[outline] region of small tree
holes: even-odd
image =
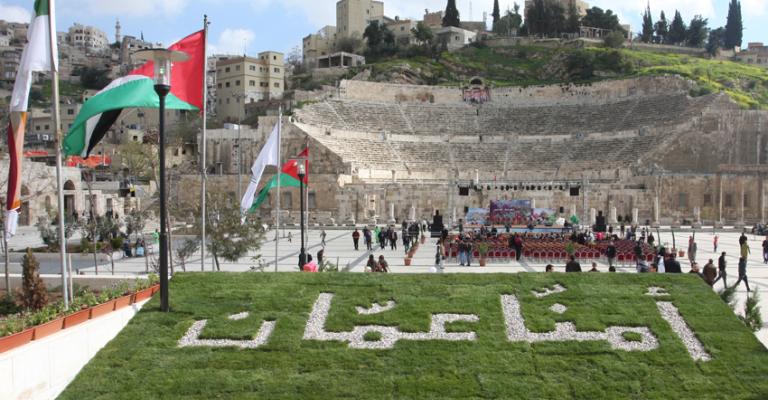
[[[725,29],[721,27],[710,31],[708,40],[706,45],[706,49],[708,54],[713,57],[717,56],[718,52],[725,46],[725,39],[726,33]]]
[[[142,233],[146,224],[146,220],[148,217],[148,211],[140,211],[133,208],[125,217],[126,232],[129,236],[134,235],[138,238]]]
[[[724,47],[727,49],[732,49],[735,47],[742,45],[743,31],[743,25],[740,1],[736,0],[730,0],[727,21],[724,34]]]
[[[450,27],[448,26],[456,27],[460,27],[460,15],[458,9],[457,9],[455,0],[448,0],[446,8],[442,22],[443,27]]]
[[[675,15],[669,29],[668,39],[668,43],[676,45],[680,45],[684,43],[686,39],[686,32],[687,28],[685,24],[679,11],[676,10]]]
[[[641,37],[641,41],[645,43],[650,43],[653,38],[654,28],[649,4],[647,7],[643,15],[643,19]]]
[[[624,33],[615,31],[610,33],[604,37],[604,46],[610,48],[621,48],[625,41]]]
[[[708,19],[704,19],[699,14],[692,19],[687,31],[686,32],[686,44],[690,47],[694,47],[699,48],[704,46],[708,36],[709,31],[708,24]]]
[[[39,275],[39,263],[34,256],[31,249],[28,248],[26,254],[23,258],[22,263],[22,287],[19,296],[19,301],[24,308],[30,310],[39,310],[46,306],[48,302],[48,295],[47,290],[42,280]]]
[[[669,31],[669,25],[666,19],[664,11],[661,11],[660,18],[658,22],[654,26],[656,38],[656,42],[662,44],[667,43],[667,38]]]
[[[418,43],[423,46],[428,46],[432,43],[434,39],[434,35],[432,29],[421,21],[419,21],[414,29],[412,28],[411,32]]]
[[[494,25],[499,21],[501,16],[500,13],[499,3],[498,0],[494,0],[492,15],[493,20],[492,21]]]
[[[740,318],[748,328],[755,332],[761,330],[763,326],[763,322],[759,305],[759,296],[757,288],[756,288],[751,296],[748,296],[745,305],[745,315]]]
[[[186,268],[185,264],[187,259],[188,259],[198,251],[200,247],[200,244],[198,240],[190,239],[186,239],[182,245],[176,249],[176,254],[177,258],[181,264],[182,270],[186,273]]]
[[[240,210],[240,206],[237,201],[224,195],[217,195],[210,198],[208,210],[209,216],[206,221],[210,224],[207,228],[209,238],[207,248],[214,259],[217,270],[221,271],[219,258],[232,262],[236,262],[250,252],[259,250],[264,233],[262,226],[253,214],[243,215]]]

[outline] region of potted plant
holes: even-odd
[[[31,325],[35,326],[33,339],[38,340],[51,335],[63,329],[64,318],[60,317],[63,310],[63,306],[60,302],[55,304],[49,305],[31,315],[29,322]]]
[[[0,353],[2,353],[24,345],[28,343],[33,339],[34,329],[27,329],[16,333],[8,335],[9,336],[0,337]]]
[[[488,253],[489,249],[489,247],[488,243],[482,242],[477,245],[478,252],[480,257],[479,258],[479,263],[481,267],[487,266],[486,265],[486,257]]]
[[[569,241],[566,245],[565,248],[566,252],[568,255],[569,256],[573,256],[575,253],[575,246],[573,242]]]
[[[410,256],[406,256],[405,260],[404,258],[405,266],[411,266],[412,258]]]
[[[91,313],[89,318],[93,319],[111,312],[115,310],[115,300],[110,298],[107,292],[103,292],[98,298],[100,304],[90,308]]]

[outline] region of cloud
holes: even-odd
[[[255,34],[252,30],[246,29],[233,29],[227,28],[220,34],[217,42],[209,44],[210,50],[210,54],[243,54],[244,49],[255,40]]]
[[[85,9],[89,13],[95,15],[123,16],[128,17],[142,17],[158,15],[163,16],[169,15],[173,16],[181,14],[186,8],[188,0],[84,0],[76,0],[60,3],[59,8],[65,8],[69,11],[76,14],[81,14]]]
[[[7,5],[0,2],[0,15],[2,19],[10,22],[25,23],[29,23],[32,19],[31,11],[19,6]]]
[[[620,13],[632,19],[639,19],[646,8],[649,5],[654,18],[657,19],[662,9],[670,21],[674,14],[675,10],[679,10],[683,18],[687,22],[695,15],[701,15],[705,18],[717,17],[713,0],[607,0],[590,2],[590,5],[596,6],[606,9],[611,9]],[[756,1],[766,1],[764,0],[753,0]]]
[[[768,0],[741,0],[742,10],[742,15],[747,16],[750,18],[764,15],[768,9]]]

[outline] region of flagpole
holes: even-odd
[[[282,129],[282,106],[279,106],[278,119],[278,145],[277,180],[276,210],[277,210],[276,216],[275,235],[275,272],[278,272],[279,248],[280,209],[281,177],[282,172],[281,153]]]
[[[58,223],[62,288],[65,309],[69,307],[69,301],[68,286],[66,262],[67,262],[66,253],[65,221],[64,204],[62,160],[62,136],[60,124],[59,95],[59,80],[56,49],[57,38],[57,34],[55,26],[55,0],[48,0],[49,12],[48,19],[52,88],[52,95],[53,99],[52,110],[53,124],[56,134],[56,166],[58,197]]]
[[[204,15],[204,57],[203,61],[204,65],[203,82],[203,113],[201,147],[201,161],[200,165],[201,175],[201,271],[205,270],[206,229],[206,196],[207,166],[207,50],[208,20],[207,15]]]

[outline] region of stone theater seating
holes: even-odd
[[[642,97],[589,105],[517,106],[488,103],[479,106],[461,103],[451,104],[412,104],[369,102],[350,100],[329,100],[307,105],[296,113],[296,123],[318,128],[312,137],[347,162],[369,169],[387,171],[432,171],[436,168],[467,171],[502,171],[529,170],[534,166],[543,170],[577,169],[601,169],[608,165],[612,167],[630,167],[640,154],[651,152],[665,140],[668,127],[683,126],[702,114],[719,96],[714,95],[692,98],[684,94]]]

